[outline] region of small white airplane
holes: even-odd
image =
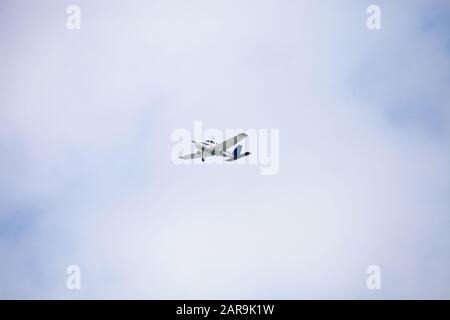
[[[192,141],[198,150],[197,152],[179,157],[181,159],[189,159],[202,158],[202,161],[205,161],[205,157],[210,156],[218,156],[229,157],[226,161],[230,162],[242,158],[251,154],[250,152],[241,153],[242,147],[243,146],[239,145],[235,148],[233,152],[229,152],[226,150],[238,144],[242,140],[248,136],[246,133],[241,133],[220,143],[216,143],[211,140],[207,140],[200,143],[193,140]]]

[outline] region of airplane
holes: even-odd
[[[210,156],[219,156],[228,157],[227,162],[235,161],[251,154],[250,152],[241,153],[242,147],[243,146],[239,145],[231,152],[226,150],[234,146],[247,137],[248,135],[244,133],[241,133],[220,143],[216,143],[212,140],[206,140],[200,143],[193,140],[192,141],[198,150],[197,152],[179,157],[181,159],[190,159],[201,158],[204,163],[205,157]]]

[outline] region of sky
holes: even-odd
[[[0,299],[16,299],[450,299],[450,2],[446,0],[420,1],[293,1],[283,0],[105,1],[2,0],[0,8]],[[173,131],[184,128],[192,132],[195,121],[201,121],[205,129],[279,129],[279,171],[272,175],[261,175],[260,165],[177,165],[171,160]],[[381,30],[368,30],[366,8],[373,3],[381,8]],[[81,10],[81,30],[69,30],[66,25],[68,5],[78,5]],[[366,268],[375,264],[381,269],[381,290],[368,290]],[[81,267],[81,290],[69,290],[66,285],[68,265]]]

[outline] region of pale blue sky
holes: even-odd
[[[0,282],[0,298],[441,298],[450,298],[450,98],[449,1],[201,1],[2,1],[0,5]],[[175,165],[171,162],[171,133],[178,128],[192,129],[193,121],[202,120],[204,128],[280,129],[280,169],[278,175],[262,176],[257,166]],[[382,268],[382,291],[366,290],[366,266],[377,263]],[[67,265],[78,264],[82,271],[82,291],[70,291],[65,287]],[[372,3],[381,6],[382,30],[370,32],[366,27],[366,7]],[[66,8],[70,3],[81,6],[81,31],[66,30]]]

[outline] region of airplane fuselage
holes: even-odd
[[[210,140],[207,140],[200,143],[193,141],[195,145],[196,148],[202,152],[202,159],[206,156],[212,156],[212,155],[229,157],[232,156],[232,153],[225,151],[227,150],[222,150],[217,153],[216,151],[215,153],[215,148],[218,144]]]

